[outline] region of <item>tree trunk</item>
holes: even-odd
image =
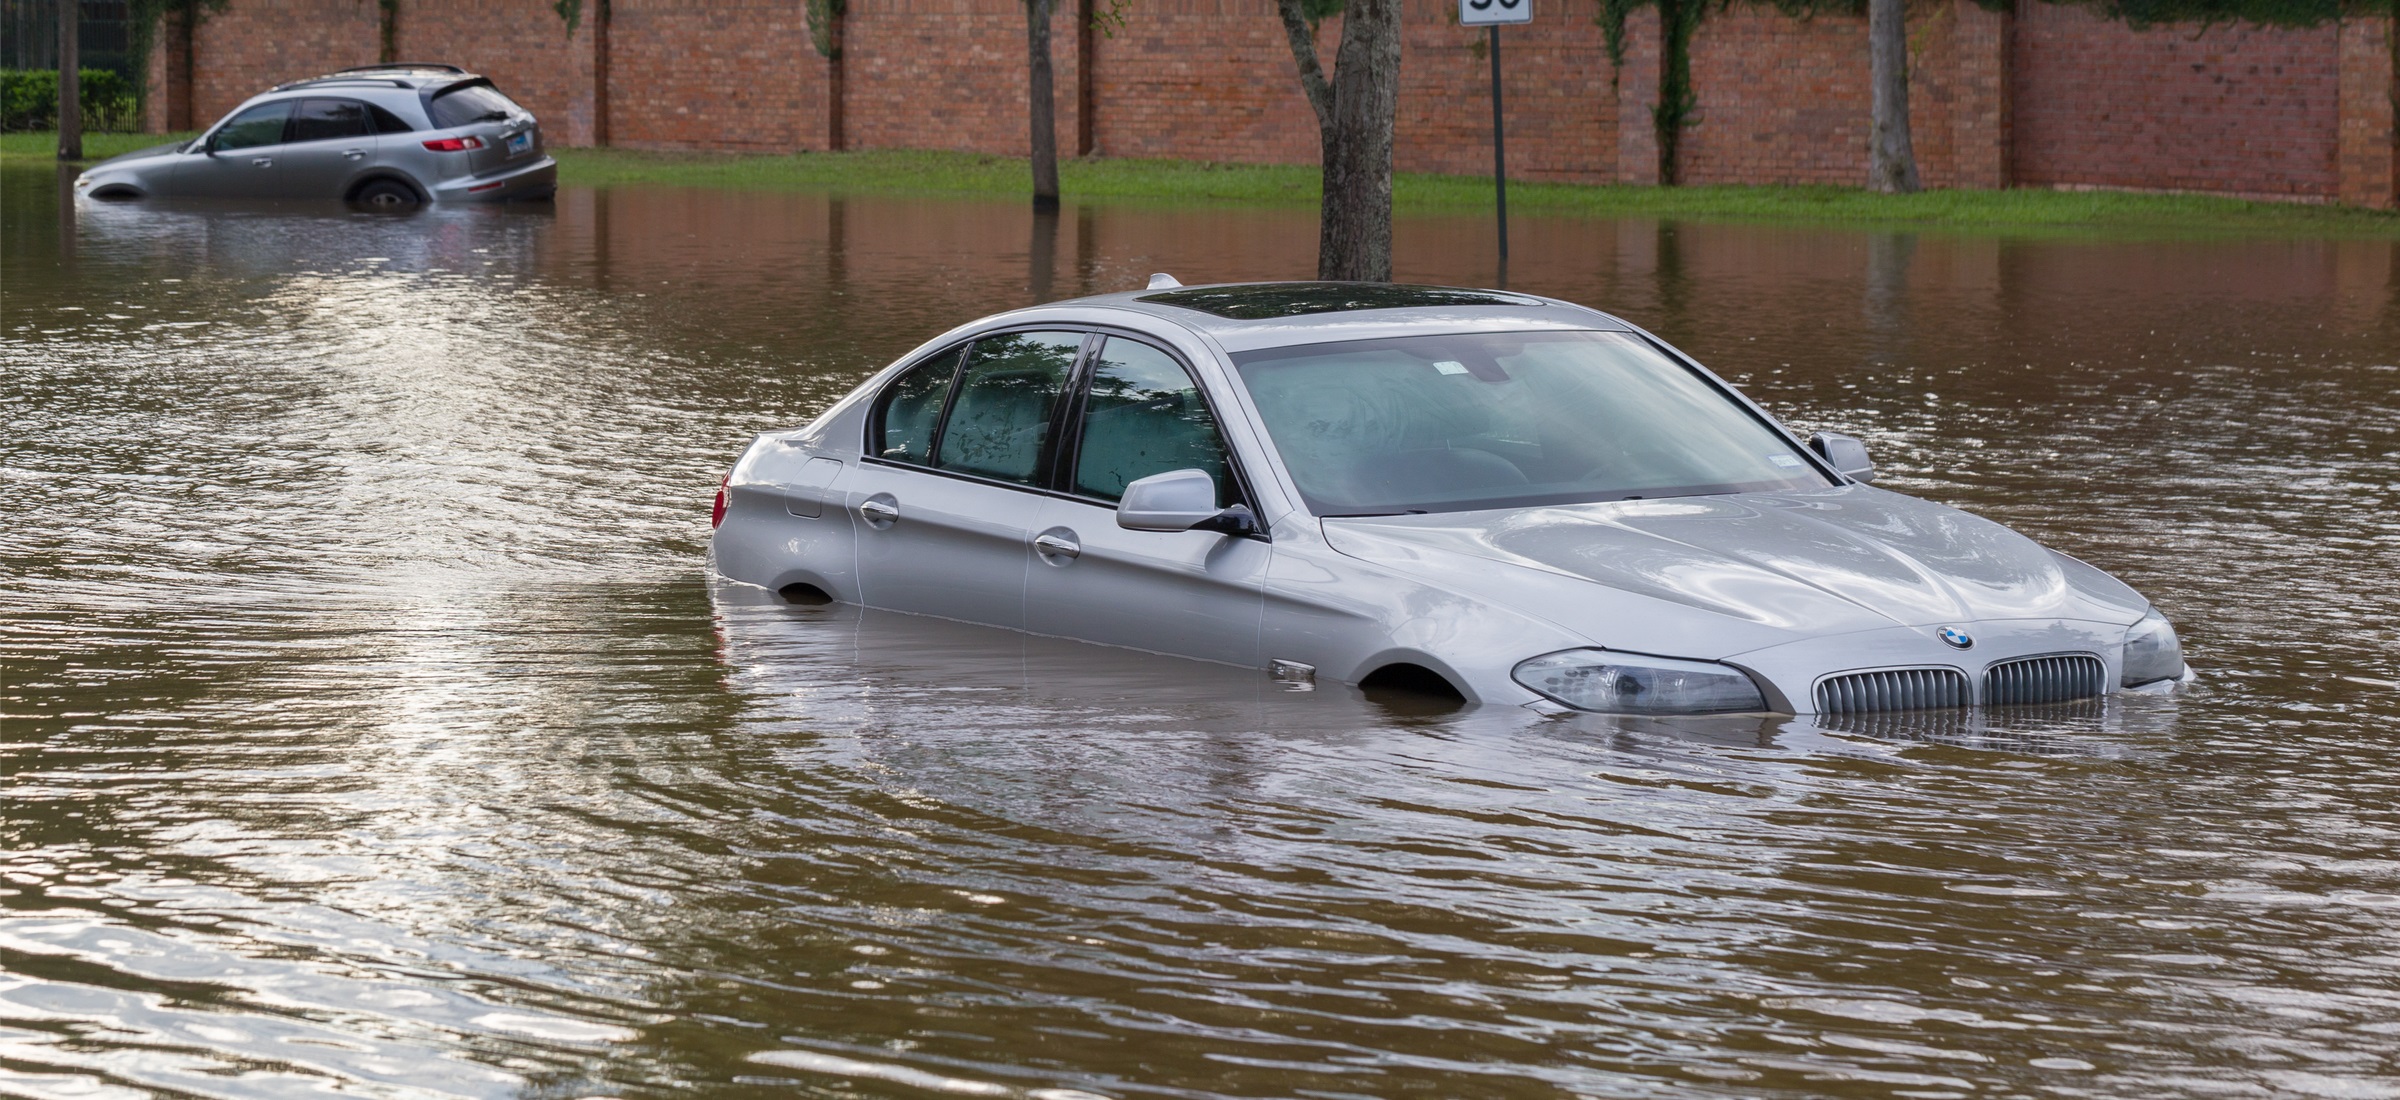
[[[398,36],[399,32],[398,23],[399,17],[398,0],[380,0],[380,38],[379,63],[390,64],[399,62]]]
[[[1914,193],[1921,189],[1910,133],[1905,0],[1868,0],[1872,103],[1870,138],[1870,189],[1886,193]]]
[[[82,125],[80,113],[79,0],[58,0],[58,102],[57,118],[59,142],[57,152],[59,161],[82,160]]]
[[[1338,189],[1330,171],[1321,216],[1337,227],[1335,254],[1320,257],[1321,278],[1388,282],[1391,278],[1392,161],[1400,58],[1400,0],[1352,0],[1347,4],[1334,77],[1335,117],[1342,137],[1336,154],[1341,169]]]
[[[1326,80],[1315,50],[1313,28],[1308,25],[1299,0],[1277,0],[1304,90],[1319,121],[1322,187],[1318,278],[1332,280],[1390,281],[1391,275],[1392,155],[1400,57],[1400,0],[1347,0],[1334,78]]]
[[[1026,0],[1029,65],[1029,108],[1034,207],[1038,210],[1054,210],[1060,205],[1056,139],[1054,74],[1051,52],[1051,18],[1054,0]]]

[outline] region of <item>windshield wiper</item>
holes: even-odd
[[[1382,511],[1326,514],[1319,517],[1320,519],[1343,518],[1364,518],[1387,517],[1405,515],[1422,515],[1429,514],[1428,509],[1405,509],[1394,511]]]

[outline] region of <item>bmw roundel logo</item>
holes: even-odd
[[[1964,650],[1971,648],[1974,643],[1973,638],[1965,632],[1955,628],[1943,627],[1938,633],[1941,640],[1946,644],[1955,649]]]

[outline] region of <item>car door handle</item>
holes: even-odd
[[[366,151],[362,149],[348,149],[341,152],[342,156],[354,160],[361,159],[366,155]]]
[[[899,510],[894,500],[880,494],[859,503],[858,508],[861,515],[870,526],[879,529],[887,528],[894,524],[899,517]]]
[[[1036,552],[1045,558],[1058,558],[1073,559],[1079,556],[1080,546],[1072,537],[1062,534],[1045,532],[1034,539],[1033,544]]]
[[[253,166],[263,168],[272,166],[273,162],[273,158],[269,157],[254,157],[251,161]]]

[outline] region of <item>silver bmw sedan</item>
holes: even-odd
[[[77,194],[103,200],[166,196],[254,199],[340,199],[376,206],[403,206],[421,203],[546,198],[556,190],[556,162],[545,153],[536,117],[501,93],[489,80],[454,66],[407,64],[364,67],[279,86],[245,102],[193,141],[149,148],[103,161],[78,176]]]
[[[1824,432],[1803,443],[1721,378],[1633,324],[1565,301],[1483,290],[1329,282],[1182,287],[1161,275],[1150,288],[1009,312],[951,330],[901,358],[805,427],[759,435],[723,481],[711,554],[718,573],[802,603],[846,602],[1260,669],[1265,675],[1411,688],[1480,703],[1613,713],[1841,713],[2055,703],[2125,690],[2163,691],[2190,677],[2172,625],[2139,594],[2100,570],[1963,511],[1877,488],[1863,444]]]

